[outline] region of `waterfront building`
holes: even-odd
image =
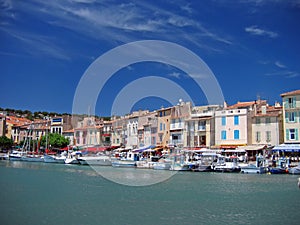
[[[138,147],[148,146],[152,145],[156,145],[157,141],[157,124],[158,119],[157,118],[157,113],[155,110],[154,112],[150,112],[144,115],[139,116],[138,121]]]
[[[51,119],[51,124],[50,122],[51,128],[51,133],[55,133],[62,134],[63,132],[63,118],[61,117],[54,117],[52,118]]]
[[[112,126],[112,122],[110,121],[106,121],[100,120],[100,145],[105,146],[110,146],[112,144],[111,141]]]
[[[165,148],[169,146],[170,144],[170,127],[171,113],[172,107],[164,108],[162,107],[161,109],[157,110],[157,139],[156,144]]]
[[[184,146],[190,148],[195,149],[203,147],[207,147],[208,148],[215,145],[215,119],[214,121],[215,111],[220,108],[220,106],[214,105],[209,105],[207,106],[197,106],[193,107],[189,118],[185,119],[184,143]]]
[[[300,144],[300,94],[300,90],[296,90],[294,91],[288,92],[281,94],[283,106],[283,114],[284,118],[283,123],[284,139],[284,143],[289,144]]]
[[[179,103],[171,108],[171,113],[170,132],[170,144],[175,146],[182,147],[184,146],[184,141],[185,135],[184,137],[185,127],[185,119],[189,118],[191,113],[191,103],[189,102],[184,102],[181,100],[179,100]]]
[[[147,115],[149,112],[148,110],[142,111],[141,109],[140,111],[136,111],[127,116],[126,125],[127,130],[126,131],[127,137],[125,143],[126,143],[126,147],[131,148],[137,148],[138,146],[138,125],[139,117]]]
[[[27,132],[26,130],[28,129],[28,125],[32,123],[33,122],[26,118],[11,116],[6,116],[6,122],[5,133],[6,137],[12,139],[15,144],[21,143],[19,142],[23,140],[24,140],[25,137]]]
[[[255,112],[252,117],[252,139],[250,144],[255,145],[261,145],[274,146],[283,143],[283,133],[282,112],[282,108],[279,103],[276,103],[275,106],[270,106],[266,104],[260,106],[255,108]]]
[[[112,117],[112,125],[111,140],[112,146],[116,147],[125,146],[126,144],[126,139],[125,134],[127,129],[126,128],[126,119],[123,115],[123,117],[114,117],[116,116]]]

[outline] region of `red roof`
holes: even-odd
[[[290,96],[296,95],[300,95],[300,90],[296,90],[292,91],[281,94],[281,97]]]

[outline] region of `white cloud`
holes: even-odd
[[[179,79],[181,75],[179,75],[181,74],[177,72],[173,72],[169,74],[168,75],[168,76],[177,78],[178,79]]]
[[[253,35],[262,36],[267,36],[271,38],[275,38],[278,37],[278,33],[264,29],[258,28],[258,26],[254,25],[253,26],[247,27],[246,26],[245,31]]]

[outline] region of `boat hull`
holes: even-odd
[[[136,167],[136,161],[128,160],[114,160],[116,161],[112,161],[112,166],[115,167]]]
[[[85,165],[100,166],[111,166],[112,164],[111,158],[108,156],[102,156],[100,157],[82,157],[78,158],[78,160],[81,165]]]

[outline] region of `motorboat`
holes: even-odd
[[[289,174],[293,174],[294,176],[294,174],[299,175],[300,173],[300,162],[298,166],[289,168]]]
[[[212,165],[213,170],[217,172],[240,172],[241,170],[241,169],[238,165],[238,157],[233,155],[234,156],[226,157],[222,155],[218,155],[217,157],[217,161],[216,163]]]
[[[154,163],[153,168],[155,170],[170,170],[171,167],[171,163],[173,163],[169,160],[165,159],[161,161],[159,161]]]
[[[47,163],[65,163],[66,156],[62,155],[63,156],[58,156],[45,154],[44,157],[44,162]]]
[[[113,157],[111,161],[113,167],[136,167],[136,162],[140,160],[140,156],[139,153],[131,152],[133,151],[128,151],[125,156],[126,157],[120,157],[122,158],[117,157]]]
[[[66,163],[64,164],[79,164],[78,158],[81,153],[82,152],[71,152],[73,153],[68,153],[67,157],[66,157],[64,162]]]
[[[257,156],[256,159],[256,164],[249,164],[245,166],[240,166],[241,168],[241,173],[250,174],[259,174],[266,173],[267,171],[266,162],[264,157],[262,156]]]
[[[21,161],[23,156],[27,153],[23,151],[12,151],[8,156],[9,160],[14,161]]]
[[[212,166],[214,161],[216,160],[217,156],[217,154],[212,152],[203,152],[200,156],[200,158],[197,162],[196,167],[191,171],[200,172],[208,172],[213,171],[213,170]]]

